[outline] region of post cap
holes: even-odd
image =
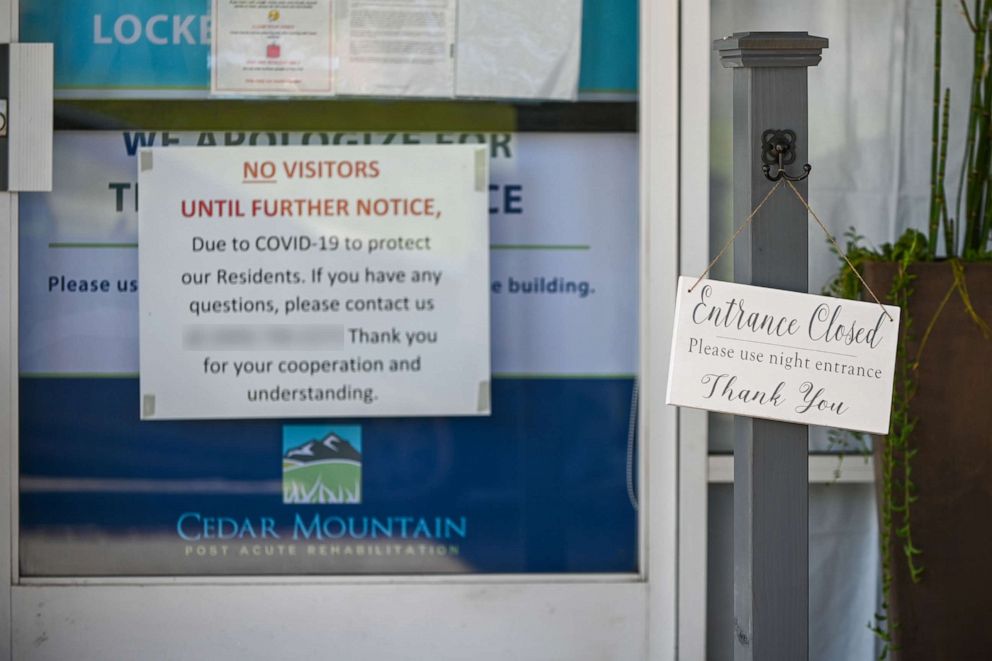
[[[722,66],[729,68],[752,67],[804,67],[815,66],[820,62],[822,50],[828,47],[828,39],[810,35],[806,32],[740,32],[714,42],[714,49],[720,53]]]

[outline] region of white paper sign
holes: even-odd
[[[511,98],[573,100],[577,93],[581,53],[582,0],[484,0],[212,0],[211,93],[222,95],[264,95]]]
[[[335,65],[338,93],[348,95],[414,97],[450,97],[454,95],[455,0],[338,0],[336,15],[336,34],[337,42]]]
[[[141,418],[208,418],[477,415],[490,413],[490,360],[488,207],[488,151],[484,146],[454,145],[389,147],[165,148],[140,152],[139,277]]]
[[[582,0],[464,0],[458,4],[455,95],[468,97],[573,100],[577,97],[580,63],[582,20]]]
[[[707,280],[703,280],[689,293],[695,279],[680,277],[666,403],[739,415],[884,434],[888,432],[900,309],[886,305],[888,315],[876,304]]]
[[[214,0],[212,18],[212,52],[211,91],[215,94],[266,95],[331,95],[334,91],[331,62],[333,55],[333,6],[331,0]]]

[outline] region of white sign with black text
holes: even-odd
[[[691,290],[693,279],[680,276],[666,403],[745,416],[884,434],[888,432],[900,309],[875,304],[703,279]]]

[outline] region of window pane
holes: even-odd
[[[629,38],[636,2],[618,12],[589,1],[584,19],[604,18],[602,33],[626,44],[611,61],[579,75],[588,93],[620,95],[626,102],[549,103],[320,101],[124,100],[114,91],[72,100],[73,71],[63,67],[56,116],[54,192],[20,195],[20,566],[24,576],[548,572],[634,572],[638,570],[635,448],[639,249],[635,89],[636,40]],[[484,418],[300,419],[139,422],[136,149],[142,146],[309,145],[476,143],[488,145],[491,158],[490,204],[493,415]],[[291,451],[343,447],[346,440],[351,466],[322,505],[284,505],[285,465]],[[26,4],[22,28],[43,31],[81,13],[84,26],[104,2]],[[187,77],[200,57],[198,44],[185,48],[173,74]],[[143,96],[172,96],[164,81]],[[136,84],[118,70],[106,84]],[[602,48],[589,36],[582,50]]]

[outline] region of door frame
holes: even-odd
[[[680,17],[678,0],[642,0],[640,7],[640,221],[641,225],[639,485],[639,575],[482,575],[430,577],[192,577],[96,579],[23,579],[17,574],[17,451],[18,409],[17,194],[0,193],[0,275],[0,306],[6,313],[0,331],[0,434],[0,491],[0,566],[10,567],[9,580],[0,581],[0,658],[199,658],[326,653],[330,645],[341,658],[526,659],[566,659],[639,658],[668,661],[677,657],[679,597],[679,469],[678,412],[663,402],[677,277],[680,266],[679,202],[680,196],[679,131]],[[17,41],[17,0],[0,0],[0,41]],[[328,627],[312,626],[316,612]]]

